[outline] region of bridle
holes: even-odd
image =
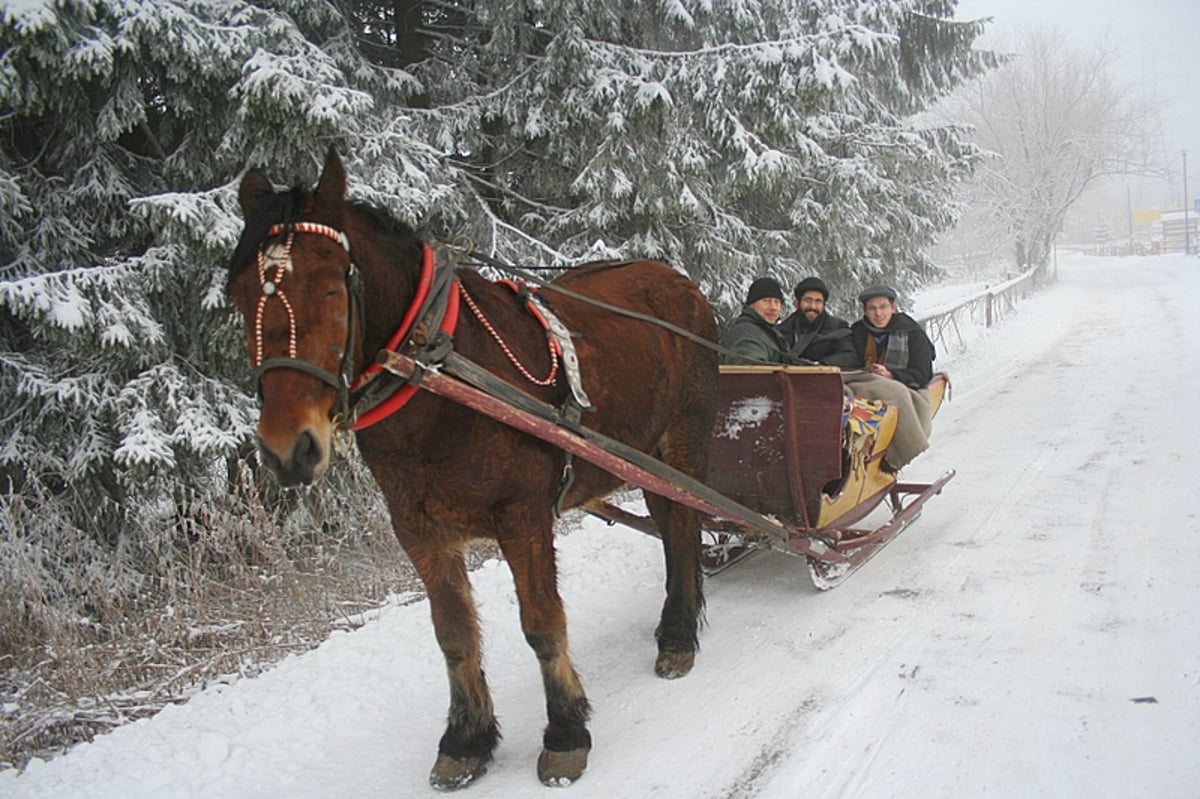
[[[364,288],[362,276],[351,255],[349,239],[344,232],[320,223],[301,221],[271,226],[267,234],[268,239],[286,234],[279,253],[269,253],[266,241],[258,248],[257,265],[261,293],[256,306],[254,336],[255,367],[253,373],[260,398],[264,373],[274,369],[289,368],[308,374],[333,388],[338,394],[331,420],[339,430],[360,430],[385,418],[403,406],[419,389],[413,384],[398,385],[374,380],[382,374],[381,366],[373,361],[356,376],[354,371],[356,331],[364,328]],[[349,257],[346,276],[348,302],[347,337],[338,375],[298,356],[298,334],[294,311],[283,284],[286,275],[293,271],[291,249],[296,233],[323,236],[339,243]],[[389,350],[407,349],[420,329],[428,339],[414,354],[421,360],[447,348],[457,323],[459,292],[450,289],[456,281],[451,268],[439,269],[429,245],[422,244],[422,270],[413,300],[402,321],[385,346]],[[288,319],[288,355],[263,359],[263,319],[267,305],[273,298],[281,303]]]
[[[360,327],[363,316],[363,286],[361,274],[350,255],[350,242],[343,232],[322,224],[302,221],[284,225],[271,226],[267,238],[286,235],[280,252],[269,254],[265,243],[258,248],[257,267],[261,291],[256,308],[254,326],[255,361],[254,378],[261,397],[263,376],[269,371],[282,368],[294,369],[314,377],[333,388],[339,394],[333,419],[339,423],[349,417],[351,409],[350,388],[354,375],[354,349],[356,327]],[[291,251],[296,233],[320,235],[338,242],[349,256],[346,279],[348,299],[347,336],[338,375],[298,356],[297,345],[298,332],[294,312],[284,286],[285,277],[293,271]],[[273,298],[280,302],[288,318],[288,355],[263,359],[263,321],[267,305]],[[269,273],[273,265],[274,275]]]

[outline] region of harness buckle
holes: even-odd
[[[353,450],[355,439],[351,426],[352,422],[344,413],[338,412],[331,420],[334,425],[334,431],[332,435],[332,443],[334,451],[340,456],[345,457]]]

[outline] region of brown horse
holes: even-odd
[[[556,506],[574,507],[617,490],[620,480],[590,464],[576,462],[570,482],[563,451],[437,396],[406,385],[382,406],[363,411],[374,385],[396,378],[373,369],[373,357],[382,347],[413,353],[417,359],[434,360],[448,348],[548,404],[568,408],[573,391],[554,353],[549,337],[511,287],[490,281],[471,270],[433,267],[429,248],[410,229],[379,210],[346,199],[345,167],[332,147],[315,191],[297,188],[277,193],[259,171],[247,172],[238,191],[246,228],[231,262],[228,295],[244,316],[249,353],[259,376],[262,410],[257,429],[261,458],[285,484],[309,483],[327,467],[338,426],[354,426],[359,449],[385,496],[397,537],[426,585],[437,640],[447,663],[451,691],[448,722],[429,781],[441,790],[463,787],[485,773],[500,736],[481,662],[480,633],[462,550],[471,538],[497,540],[515,581],[524,635],[541,666],[548,718],[537,773],[547,785],[567,785],[583,773],[591,744],[588,701],[569,655],[564,609],[557,589],[553,529]],[[659,261],[594,263],[571,270],[537,294],[571,333],[583,389],[583,423],[703,480],[716,402],[717,362],[713,351],[657,325],[580,300],[581,296],[666,321],[708,340],[716,340],[714,312],[687,277]],[[668,678],[685,675],[693,667],[702,605],[698,518],[684,506],[647,493],[646,502],[664,541],[667,592],[657,632],[656,674]],[[401,403],[407,403],[390,415],[379,411]]]

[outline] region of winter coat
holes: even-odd
[[[917,389],[924,389],[933,377],[932,363],[936,356],[934,345],[915,319],[898,311],[883,330],[874,329],[865,318],[857,320],[851,327],[856,357],[856,366],[867,367],[868,342],[874,338],[876,355],[872,363],[882,363],[891,371],[895,379],[907,386]]]
[[[769,323],[750,307],[746,306],[721,339],[722,346],[748,358],[774,363],[784,362],[786,347],[778,327]],[[721,359],[722,363],[754,363],[749,360],[743,360],[722,354]]]
[[[780,330],[787,345],[789,355],[796,359],[843,367],[852,367],[858,365],[849,322],[824,312],[810,324],[801,311],[795,311],[781,323]]]

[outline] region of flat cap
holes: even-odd
[[[891,287],[884,285],[874,285],[865,289],[859,294],[858,299],[860,303],[864,303],[872,298],[885,297],[894,302],[897,300],[897,294]]]

